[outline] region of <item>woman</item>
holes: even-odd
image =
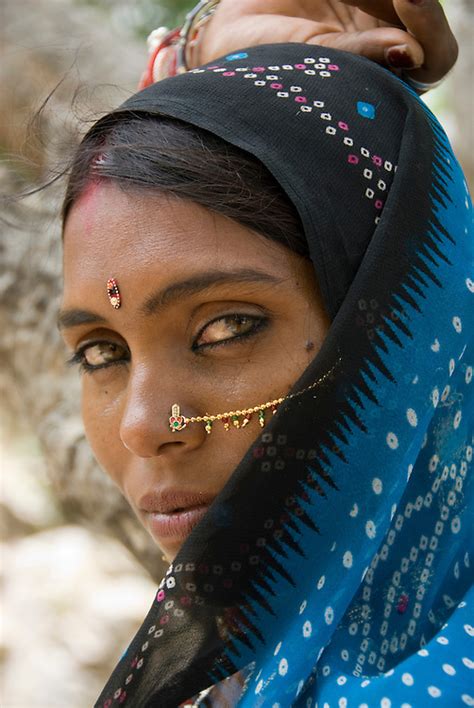
[[[469,240],[470,204],[462,175],[441,128],[415,96],[387,71],[338,50],[289,43],[241,50],[214,63],[146,88],[92,128],[77,153],[66,198],[64,240],[65,290],[60,323],[74,359],[83,369],[83,407],[86,430],[96,456],[172,563],[145,621],[96,705],[177,706],[202,691],[200,705],[284,706],[413,705],[440,697],[443,705],[472,705],[467,675],[473,663],[464,645],[472,631],[466,616],[471,578],[467,514],[472,456],[472,246]]]

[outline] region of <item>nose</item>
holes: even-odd
[[[178,401],[182,412],[188,417],[199,414],[193,408],[191,402],[183,397],[183,393],[192,390],[182,380],[175,378],[179,382],[178,386],[164,382],[149,381],[151,377],[142,372],[133,374],[130,378],[120,425],[120,437],[123,444],[134,455],[145,458],[161,455],[166,452],[174,454],[188,452],[201,446],[206,438],[205,426],[198,424],[190,424],[183,429],[175,432],[171,429],[169,419],[172,414],[172,405]]]

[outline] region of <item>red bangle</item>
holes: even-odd
[[[140,90],[153,84],[156,80],[154,76],[154,72],[155,64],[161,51],[172,46],[173,42],[180,36],[180,28],[176,28],[166,34],[162,41],[154,48],[150,57],[146,68],[139,82],[138,89]],[[168,75],[172,76],[176,75],[176,58],[174,60],[169,68]]]
[[[148,39],[153,49],[146,69],[139,84],[140,89],[147,87],[159,80],[188,71],[188,59],[186,55],[189,50],[194,49],[199,41],[199,34],[212,17],[221,0],[200,0],[197,4],[186,16],[183,26],[168,32],[163,27],[153,31]],[[159,42],[157,46],[153,46],[155,42]]]

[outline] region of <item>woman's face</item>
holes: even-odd
[[[82,369],[82,406],[86,433],[98,462],[120,489],[138,517],[168,558],[173,558],[261,430],[255,416],[245,428],[225,430],[222,423],[215,422],[209,435],[202,424],[190,424],[180,432],[171,432],[168,421],[173,403],[179,404],[182,414],[188,417],[248,408],[285,395],[320,348],[329,324],[320,300],[311,264],[285,248],[258,235],[235,222],[190,203],[144,191],[127,193],[111,183],[92,184],[72,209],[65,228],[64,265],[64,295],[60,324],[64,338]],[[108,278],[116,278],[122,301],[120,309],[114,309],[108,299],[106,285]]]

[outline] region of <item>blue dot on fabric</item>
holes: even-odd
[[[248,54],[245,52],[239,52],[241,53],[237,53],[231,54],[226,56],[226,60],[231,61],[239,60],[240,59],[244,59],[248,57]]]
[[[376,109],[374,105],[366,102],[359,101],[357,104],[357,111],[362,117],[370,119],[374,119],[376,115]]]

